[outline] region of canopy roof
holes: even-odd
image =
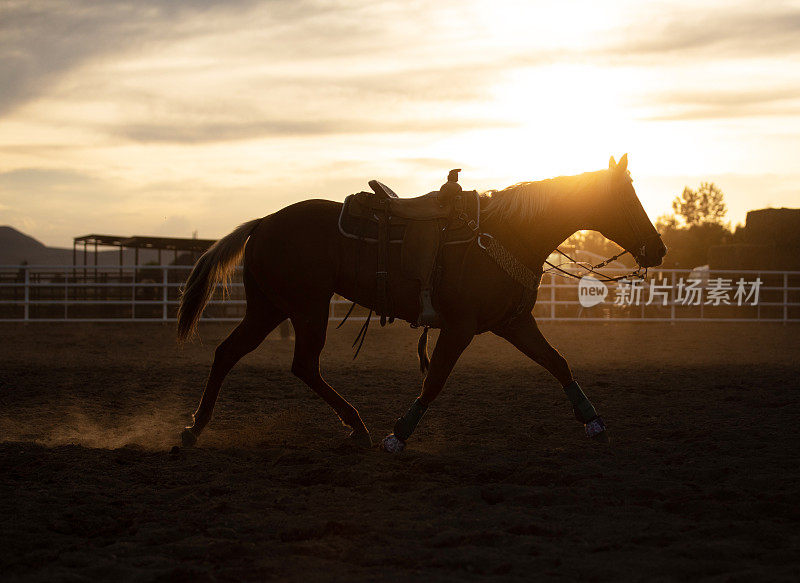
[[[100,246],[106,246],[132,248],[203,252],[207,250],[215,241],[210,239],[181,238],[139,236],[127,236],[96,234],[91,234],[73,238],[75,243],[96,244]]]

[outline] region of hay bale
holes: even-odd
[[[761,209],[748,212],[744,232],[745,241],[749,244],[760,245],[791,246],[800,249],[800,209],[779,208],[781,209]]]

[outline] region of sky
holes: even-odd
[[[724,191],[732,224],[743,222],[747,209],[800,205],[800,2],[681,2],[442,0],[436,2],[278,1],[73,1],[0,0],[0,220],[52,246],[71,246],[72,237],[90,233],[217,238],[243,222],[307,198],[343,199],[377,177],[405,197],[437,189],[451,168],[462,168],[461,183],[467,189],[501,188],[517,182],[601,169],[627,151],[636,190],[652,219],[670,211],[672,199],[686,187],[712,180]]]

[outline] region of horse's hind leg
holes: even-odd
[[[291,371],[333,408],[343,423],[352,429],[351,437],[359,446],[371,447],[371,439],[368,431],[356,409],[323,379],[319,367],[319,358],[325,343],[328,321],[329,297],[295,310],[291,318],[295,331],[295,349]]]
[[[203,429],[209,423],[224,378],[237,362],[244,356],[259,346],[266,336],[287,317],[286,313],[269,304],[264,296],[248,294],[247,310],[243,319],[224,341],[216,348],[214,359],[201,401],[193,417],[193,423],[182,432],[182,442],[184,446],[193,446]]]
[[[391,453],[400,453],[405,447],[407,441],[414,431],[428,407],[442,390],[452,370],[460,356],[470,343],[475,333],[475,327],[471,322],[462,321],[459,326],[450,326],[442,328],[430,361],[430,367],[423,383],[422,392],[403,416],[399,418],[395,424],[393,433],[385,437],[381,444],[383,449]]]

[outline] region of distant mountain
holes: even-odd
[[[19,265],[25,262],[30,265],[52,265],[56,266],[73,264],[73,249],[47,247],[39,241],[9,226],[0,226],[0,266]],[[119,249],[98,251],[98,265],[106,266],[119,264]],[[140,250],[139,263],[143,264],[149,261],[157,260],[157,252],[150,250]],[[127,248],[124,252],[123,261],[125,265],[134,265],[134,250]],[[87,262],[90,266],[94,264],[94,257],[93,246],[88,247]],[[77,254],[77,262],[80,266],[83,262],[83,247],[79,244]],[[164,262],[169,263],[172,259],[172,253],[164,253]]]
[[[72,249],[49,248],[39,241],[9,226],[0,226],[0,265],[18,265],[24,262],[31,264],[62,265],[72,265]]]

